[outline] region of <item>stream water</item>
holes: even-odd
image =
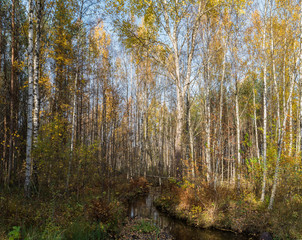
[[[203,229],[199,228],[192,227],[186,224],[179,220],[169,217],[168,215],[157,210],[153,204],[154,198],[154,194],[150,193],[145,197],[141,197],[133,201],[130,205],[128,212],[128,216],[132,218],[138,217],[139,218],[148,218],[153,220],[157,226],[169,233],[177,240],[248,240],[253,238],[240,234],[235,234],[231,232],[227,232],[216,230]]]

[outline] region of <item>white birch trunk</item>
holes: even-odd
[[[269,209],[271,210],[272,209],[276,193],[277,185],[279,174],[280,162],[282,151],[283,138],[285,133],[285,130],[287,119],[289,108],[290,101],[291,99],[294,86],[294,79],[295,77],[293,73],[292,76],[290,86],[289,96],[287,101],[286,108],[283,121],[282,126],[279,130],[278,137],[278,147],[276,164],[274,177],[273,184],[270,201],[268,208]]]
[[[298,104],[299,104],[296,110],[297,112],[296,111],[297,120],[296,135],[295,140],[296,138],[295,145],[295,156],[299,156],[300,148],[300,123],[301,125],[300,118],[300,111],[301,107],[300,104],[300,100],[298,100]],[[301,89],[299,89],[300,94],[301,93]],[[301,87],[299,83],[299,88]],[[298,157],[297,159],[299,159]]]
[[[189,159],[191,160],[191,170],[192,178],[195,178],[195,165],[194,148],[193,130],[193,129],[191,121],[191,106],[190,93],[188,90],[188,114],[187,119],[188,117],[188,122],[189,140],[190,155]]]
[[[284,116],[286,105],[286,95],[285,97],[286,91],[285,92],[286,88],[286,58],[284,55],[283,64],[283,86],[282,90],[283,102],[283,114]],[[285,43],[286,45],[286,40]]]
[[[220,91],[219,110],[219,130],[218,134],[219,148],[219,155],[216,160],[216,169],[218,169],[219,158],[220,158],[222,167],[221,170],[221,175],[223,180],[223,160],[224,162],[223,156],[222,139],[223,141],[222,134],[222,125],[223,107],[223,87],[225,75],[226,57],[226,53],[225,55],[226,49],[226,42],[225,44],[225,48],[223,53],[224,55],[222,69],[222,73],[220,85]],[[218,179],[217,181],[217,179],[218,177],[216,173],[215,175],[214,184],[214,188],[216,189]]]
[[[276,133],[278,133],[278,131],[281,126],[281,122],[280,107],[280,99],[278,86],[276,76],[276,67],[274,55],[274,37],[272,19],[272,10],[273,0],[270,0],[270,48],[271,52],[272,68],[272,74],[275,92],[276,92],[277,111],[277,124]]]
[[[299,59],[300,65],[299,72],[300,80],[299,78],[300,84],[300,117],[299,115],[300,121],[300,154],[302,157],[302,1],[300,1],[300,54]]]
[[[29,74],[28,83],[28,101],[27,105],[28,109],[27,122],[27,131],[26,152],[26,156],[25,177],[25,184],[24,186],[25,194],[28,198],[30,195],[30,190],[32,171],[32,145],[33,123],[33,70],[33,48],[34,44],[33,39],[33,0],[29,0],[29,28],[28,37],[29,41],[28,48],[28,76]]]
[[[256,98],[255,93],[256,89],[254,87],[253,92],[253,98],[254,114],[254,119],[255,135],[255,139],[256,151],[256,155],[259,162],[260,160],[260,155],[258,139],[258,134],[257,117],[257,113],[256,102]]]
[[[39,124],[39,81],[40,59],[40,47],[41,31],[41,27],[42,7],[41,0],[38,0],[37,24],[37,29],[36,40],[34,58],[34,91],[33,89],[34,97],[34,105],[33,126],[33,144],[35,148],[37,141],[37,140]]]
[[[210,153],[211,147],[211,117],[210,98],[210,85],[209,66],[209,62],[207,62],[206,77],[206,82],[205,84],[206,88],[205,105],[206,125],[206,169],[206,175],[208,183],[211,183],[212,177],[211,155],[211,151]]]
[[[267,64],[266,43],[266,20],[267,4],[267,0],[265,2],[265,7],[264,26],[263,43],[263,47],[262,51],[264,56],[264,60],[263,79],[263,176],[262,185],[261,202],[263,202],[265,197],[266,184],[267,168],[266,158],[267,148],[267,144],[266,140],[267,136],[267,75]]]
[[[72,122],[72,131],[71,136],[70,151],[70,155],[68,165],[68,169],[66,182],[66,186],[65,190],[66,192],[68,191],[70,178],[71,172],[71,167],[73,156],[74,145],[75,127],[76,108],[77,101],[76,103],[77,97],[76,93],[77,91],[78,73],[78,67],[77,67],[75,79],[74,85],[73,102]]]
[[[292,97],[290,97],[289,102],[289,132],[290,136],[288,137],[290,137],[289,142],[289,156],[292,156],[293,140],[293,128],[292,113]]]
[[[190,84],[191,78],[191,67],[195,49],[195,44],[197,33],[198,27],[200,23],[200,19],[203,13],[202,10],[202,1],[199,2],[198,8],[198,12],[193,22],[193,26],[188,26],[187,31],[187,36],[190,36],[186,39],[187,47],[187,61],[185,68],[187,72],[183,75],[186,77],[182,77],[181,70],[180,52],[183,45],[179,47],[179,41],[178,37],[180,23],[177,18],[172,28],[170,22],[170,17],[168,11],[169,7],[166,0],[163,0],[161,3],[164,17],[163,26],[171,42],[173,50],[174,66],[175,68],[172,74],[170,71],[169,73],[176,84],[176,92],[177,96],[176,101],[176,127],[175,146],[176,172],[177,177],[180,178],[182,177],[181,144],[181,138],[183,126],[184,105],[184,98],[186,94]],[[178,5],[178,2],[175,3]]]
[[[236,118],[236,134],[237,152],[237,189],[240,189],[241,173],[241,161],[240,144],[240,124],[239,107],[239,85],[238,79],[236,79],[236,93],[235,100]]]
[[[37,0],[37,7],[36,16],[37,22],[36,39],[35,43],[34,60],[34,70],[33,91],[33,104],[34,108],[33,115],[33,148],[35,148],[37,144],[38,135],[39,123],[39,85],[40,63],[40,51],[41,31],[41,27],[42,9],[42,5],[41,0]],[[38,184],[38,176],[37,163],[33,157],[32,161],[33,169],[33,184]],[[34,186],[37,187],[39,186]]]

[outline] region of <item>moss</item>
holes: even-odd
[[[135,231],[136,231],[144,233],[148,233],[157,232],[160,230],[152,221],[148,220],[141,219],[143,220],[138,221],[138,223],[131,228]]]

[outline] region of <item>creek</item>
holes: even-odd
[[[175,240],[245,240],[256,239],[246,235],[223,231],[211,229],[206,229],[198,228],[190,226],[182,221],[176,219],[169,216],[165,213],[159,211],[153,204],[153,202],[157,194],[151,191],[147,196],[137,198],[130,203],[128,211],[128,216],[131,218],[146,218],[150,219],[160,228],[174,237]]]

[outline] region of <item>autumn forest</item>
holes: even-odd
[[[34,0],[0,0],[0,239],[151,239],[302,239],[302,1],[298,0]],[[143,209],[147,207],[150,211],[146,217]]]

